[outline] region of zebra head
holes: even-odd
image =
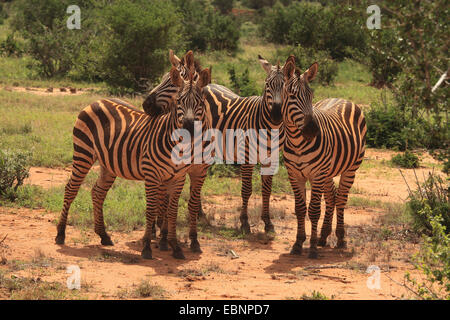
[[[152,90],[151,91],[143,103],[143,108],[145,112],[151,116],[157,116],[161,114],[168,113],[175,97],[178,92],[178,88],[171,82],[170,71],[162,77],[161,83]],[[185,56],[180,59],[170,49],[169,55],[169,59],[173,67],[177,69],[183,79],[188,80],[189,73],[193,73],[194,82],[198,80],[198,73],[201,69],[199,63],[194,59],[192,51],[187,52]]]
[[[294,126],[300,129],[302,135],[308,139],[312,138],[318,134],[319,130],[318,124],[313,112],[313,104],[312,106],[313,93],[308,84],[315,78],[318,70],[318,66],[317,62],[313,63],[303,74],[292,61],[285,64],[284,73],[285,80],[283,96],[284,96],[282,109],[283,117],[283,123],[287,126]]]
[[[175,99],[176,124],[178,128],[182,128],[188,130],[193,137],[194,133],[194,121],[203,121],[206,113],[204,97],[203,92],[203,88],[211,82],[211,71],[207,68],[196,75],[194,70],[190,70],[187,75],[187,80],[185,80],[178,69],[173,66],[170,72],[170,78],[171,82],[178,90]]]
[[[287,59],[285,64],[282,68],[280,64],[279,60],[276,66],[272,66],[269,62],[259,55],[258,54],[258,58],[263,68],[266,72],[267,76],[265,80],[265,84],[263,98],[267,106],[270,113],[271,121],[275,124],[279,124],[282,120],[282,114],[281,110],[283,101],[282,97],[283,91],[284,79],[284,71],[286,64],[290,61],[295,61],[292,55]]]

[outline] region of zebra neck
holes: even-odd
[[[280,128],[280,125],[275,125],[272,121],[271,119],[269,106],[264,96],[259,97],[261,98],[258,102],[258,107],[257,107],[259,115],[259,128],[264,129],[276,129]]]

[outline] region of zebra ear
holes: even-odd
[[[259,55],[258,54],[259,63],[260,61],[261,65],[268,75],[271,71],[271,64],[269,62]]]
[[[181,87],[183,83],[183,81],[180,74],[178,70],[175,66],[173,66],[170,72],[170,76],[172,84],[173,84],[178,87]]]
[[[192,50],[188,51],[184,58],[186,68],[192,72],[193,73],[195,72],[195,68],[194,57]]]
[[[309,82],[313,80],[316,76],[318,71],[318,64],[319,63],[315,62],[308,68],[309,69],[305,71],[304,76],[305,74],[305,79]]]
[[[210,69],[206,68],[200,72],[199,79],[197,83],[197,86],[202,89],[204,87],[210,83],[211,83],[211,74]]]
[[[295,67],[295,56],[291,54],[287,59],[285,63],[285,67],[287,63],[288,65],[288,62],[292,62],[294,65]]]
[[[288,60],[286,64],[284,65],[283,70],[284,75],[285,79],[285,81],[289,80],[293,75],[295,70],[295,66],[293,62],[292,64],[292,61]]]
[[[178,67],[181,62],[181,60],[174,54],[173,50],[170,50],[169,53],[169,59],[172,65],[172,66],[177,67]]]

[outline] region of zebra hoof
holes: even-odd
[[[101,237],[101,244],[104,246],[112,246],[114,245],[112,241],[109,236],[105,236]]]
[[[318,259],[318,254],[317,250],[310,250],[309,255],[308,253],[308,258],[311,259]]]
[[[327,247],[327,240],[325,239],[321,239],[323,238],[319,239],[318,244],[318,246],[323,247]]]
[[[173,254],[172,254],[175,259],[185,259],[185,257],[181,249],[181,248],[177,247],[179,248],[177,248],[173,250]]]
[[[150,248],[144,248],[141,253],[141,257],[144,259],[152,259],[152,253]]]
[[[265,232],[268,233],[275,233],[274,225],[273,224],[269,224],[265,226]]]
[[[65,234],[58,234],[55,239],[55,243],[59,245],[63,245],[65,242]]]
[[[165,240],[161,239],[159,243],[159,247],[160,251],[168,251],[169,249],[167,240]]]
[[[200,245],[197,240],[197,242],[192,242],[190,246],[191,252],[198,253],[202,253],[202,251],[200,247]]]
[[[338,240],[337,243],[336,247],[334,248],[339,249],[345,249],[347,248],[347,244],[346,241],[342,240]]]
[[[290,253],[292,255],[301,255],[302,253],[302,247],[298,245],[294,244],[294,245],[291,250]]]
[[[241,232],[245,234],[251,234],[250,226],[247,222],[246,224],[242,224],[241,227]]]

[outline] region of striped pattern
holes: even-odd
[[[317,64],[313,64],[303,75],[291,68],[286,74],[286,81],[285,102],[283,106],[283,116],[286,138],[284,146],[284,158],[295,197],[295,212],[298,224],[297,239],[291,251],[292,254],[301,254],[303,243],[306,239],[305,228],[305,217],[307,212],[312,225],[309,256],[313,258],[317,257],[317,244],[325,247],[328,236],[331,232],[334,209],[336,208],[337,220],[336,235],[338,239],[337,248],[345,247],[344,210],[347,200],[349,191],[355,179],[355,173],[359,167],[364,157],[366,128],[365,118],[360,108],[352,102],[341,99],[325,99],[312,106],[313,93],[307,84],[314,78],[317,71]],[[324,194],[326,205],[326,212],[319,240],[317,235],[318,221],[320,217],[320,207],[322,194]],[[305,181],[310,181],[311,187],[311,199],[307,210]],[[339,186],[335,188],[333,178],[340,175]]]
[[[124,102],[116,99],[103,99],[88,106],[78,115],[73,132],[73,142],[74,148],[72,174],[65,188],[64,204],[57,230],[56,244],[64,244],[65,232],[69,208],[77,193],[82,182],[94,163],[98,160],[101,168],[100,176],[92,189],[92,197],[94,206],[95,232],[100,236],[102,245],[113,245],[111,240],[105,229],[102,210],[103,202],[116,177],[120,177],[131,180],[144,180],[145,184],[147,208],[146,213],[146,229],[143,241],[144,247],[141,255],[147,259],[153,257],[150,247],[152,226],[157,216],[161,199],[165,194],[169,194],[168,209],[168,241],[176,258],[185,258],[177,242],[176,235],[176,219],[178,208],[178,200],[183,187],[186,173],[191,164],[174,164],[171,158],[172,150],[179,141],[172,141],[171,136],[174,130],[189,127],[189,122],[202,121],[202,131],[211,126],[205,117],[205,107],[202,88],[210,82],[210,74],[208,69],[203,70],[196,81],[192,80],[194,76],[190,71],[187,81],[182,78],[179,72],[174,66],[170,73],[171,82],[178,88],[175,106],[170,113],[157,117],[152,117]]]
[[[284,139],[281,110],[284,81],[284,68],[278,63],[275,67],[259,56],[260,62],[267,74],[263,96],[240,97],[224,86],[213,84],[207,86],[204,90],[206,101],[207,114],[211,116],[212,127],[221,131],[225,147],[226,129],[245,130],[254,129],[258,134],[260,129],[266,129],[269,137],[260,137],[259,133],[256,138],[262,146],[268,146],[268,150],[272,150],[278,153]],[[256,148],[257,144],[250,144],[247,137],[243,156],[235,153],[232,159],[226,157],[224,153],[224,162],[237,162],[238,157],[245,158],[245,163],[240,166],[241,171],[242,185],[241,193],[242,197],[242,207],[240,217],[242,231],[250,234],[250,226],[248,222],[248,202],[252,192],[252,174],[255,164],[250,163],[250,153],[256,154],[258,161],[260,156]],[[189,172],[191,184],[189,206],[189,212],[201,212],[201,189],[207,174],[208,164],[193,165]],[[273,175],[262,175],[262,213],[261,217],[265,224],[265,232],[273,232],[274,228],[270,218],[269,207]],[[191,241],[191,250],[195,252],[201,252],[196,231],[189,234]],[[270,134],[271,129],[278,130],[279,134],[277,147],[272,146],[272,140]],[[162,223],[160,249],[167,249],[165,237],[164,223]],[[163,95],[163,92],[155,92],[156,95]],[[189,217],[192,222],[197,216]],[[294,58],[289,57],[286,63]]]

